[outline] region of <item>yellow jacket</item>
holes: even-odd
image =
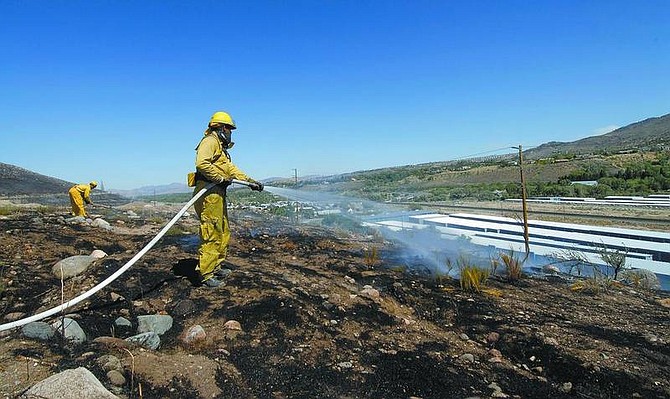
[[[77,190],[76,191],[80,193],[83,199],[87,204],[91,204],[90,196],[91,188],[89,184],[78,184],[72,187]]]
[[[216,133],[206,133],[204,137],[196,148],[196,163],[195,161],[196,170],[207,180],[213,182],[218,182],[225,178],[226,180],[235,179],[246,181],[251,181],[253,180],[233,164],[227,150],[223,150],[222,144]]]

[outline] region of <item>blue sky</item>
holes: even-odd
[[[0,11],[0,161],[73,182],[103,180],[107,188],[126,189],[185,181],[185,174],[193,169],[194,150],[213,111],[227,110],[237,121],[232,161],[254,178],[299,175],[328,174],[461,158],[513,145],[534,146],[549,141],[572,141],[670,111],[670,1],[496,1],[186,1],[31,1],[3,0]]]

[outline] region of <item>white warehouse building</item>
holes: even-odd
[[[652,231],[530,220],[528,224],[531,255],[552,257],[552,255],[566,251],[580,252],[589,262],[603,263],[599,255],[603,248],[627,252],[627,267],[646,269],[658,274],[670,276],[670,233]],[[444,238],[466,237],[474,244],[506,250],[512,249],[518,252],[524,252],[523,222],[512,218],[464,213],[449,214],[426,213],[370,218],[364,224],[368,226],[384,227],[395,231],[411,229],[424,229],[433,226]]]

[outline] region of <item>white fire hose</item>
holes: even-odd
[[[133,264],[148,252],[163,236],[182,216],[186,211],[190,207],[203,195],[209,190],[217,184],[215,183],[210,183],[193,196],[189,202],[185,205],[155,237],[132,258],[118,270],[103,281],[88,291],[54,308],[26,318],[0,325],[0,331],[12,329],[32,322],[41,320],[69,308],[91,296],[109,284],[130,268]],[[233,179],[232,183],[251,186],[249,182]]]

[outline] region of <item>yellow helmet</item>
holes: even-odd
[[[93,188],[97,187],[98,184],[97,181],[92,181],[88,184]]]
[[[216,123],[223,124],[231,126],[231,129],[236,129],[236,126],[234,121],[231,116],[227,113],[222,111],[218,111],[213,114],[208,125],[211,126]]]

